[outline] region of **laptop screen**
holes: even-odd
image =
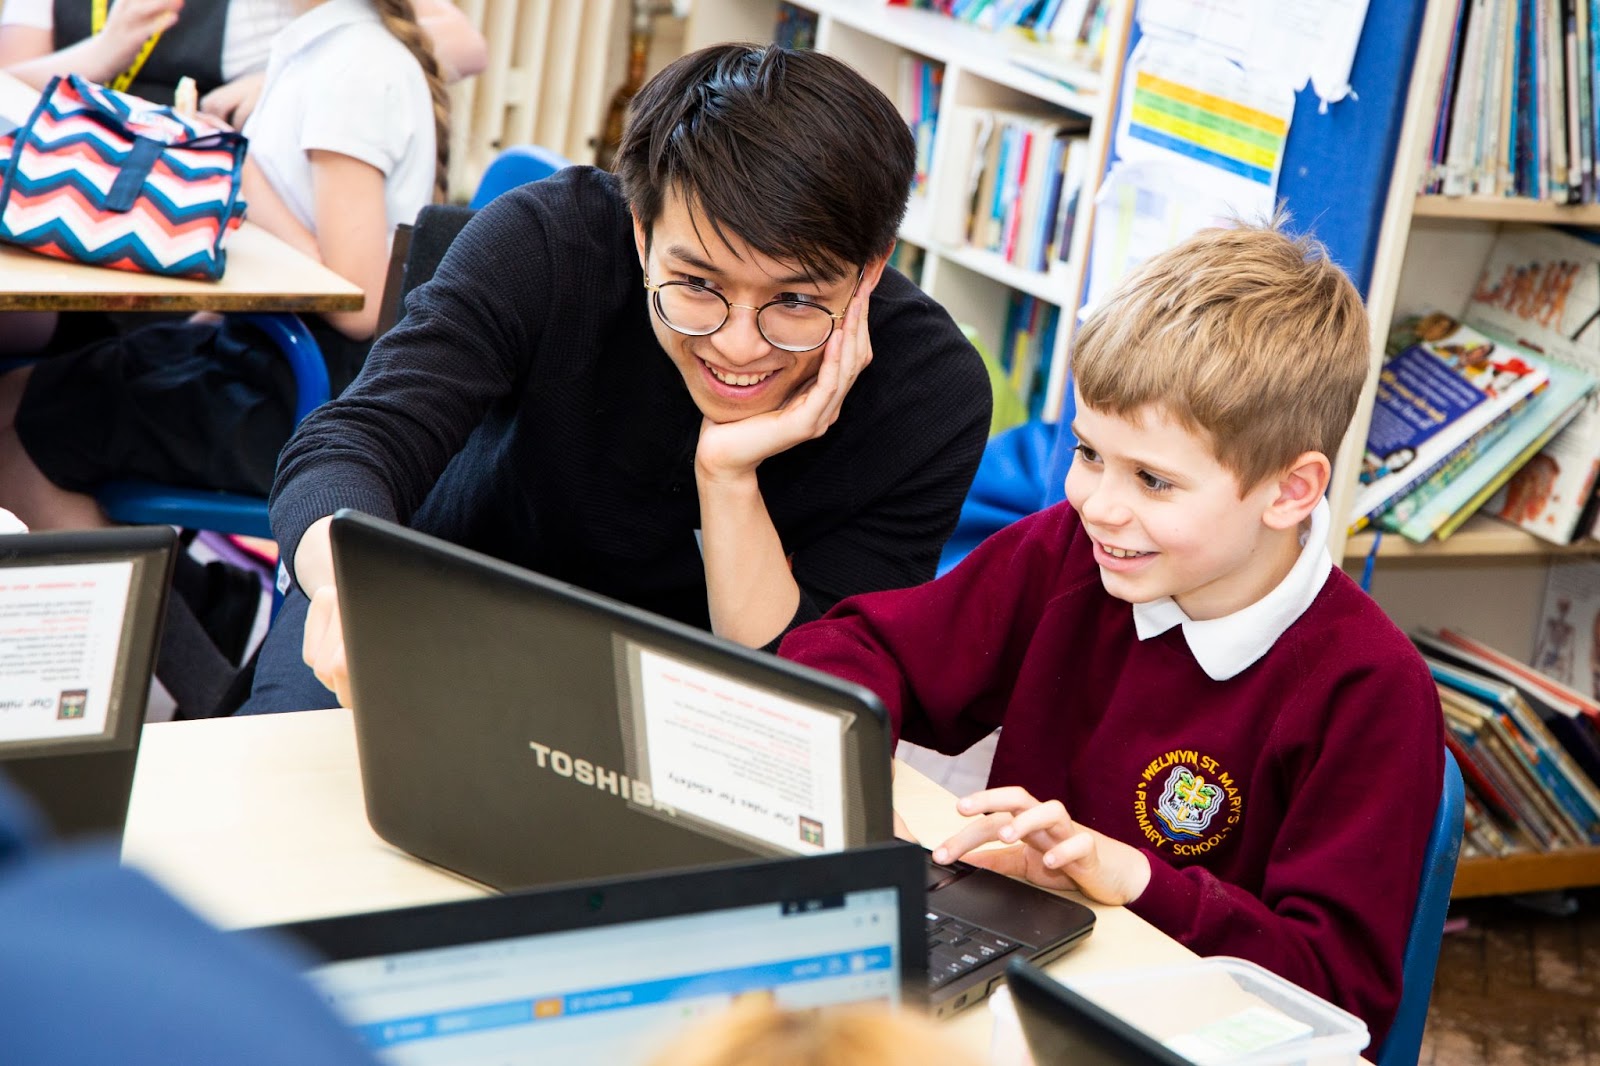
[[[145,715],[175,549],[175,532],[164,525],[0,536],[0,688],[0,766],[13,783],[26,793],[60,836],[121,831],[127,809],[139,738]]]
[[[923,859],[919,848],[898,842],[845,853],[725,865],[305,922],[279,928],[322,960],[306,971],[314,986],[384,1062],[419,1066],[574,1061],[641,1064],[679,1028],[747,996],[762,996],[790,1009],[861,1003],[900,1004],[903,994],[920,1000],[925,980]]]
[[[774,903],[332,963],[310,971],[312,981],[385,1062],[420,1066],[541,1061],[641,1062],[679,1027],[746,995],[771,995],[781,1007],[798,1008],[870,1001],[899,1003],[898,898],[893,889],[854,892],[810,904]]]
[[[149,661],[142,653],[152,644],[147,631],[158,622],[140,603],[150,585],[164,582],[168,563],[165,530],[156,539],[136,530],[131,534],[23,535],[5,540],[0,550],[0,676],[6,679],[0,694],[0,758],[36,749],[113,737],[127,702],[143,703],[149,683]]]

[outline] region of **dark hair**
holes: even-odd
[[[724,244],[732,233],[766,256],[794,262],[814,277],[832,280],[889,249],[904,213],[915,166],[915,144],[906,123],[883,94],[845,63],[819,52],[723,43],[692,53],[670,64],[643,87],[634,100],[614,165],[623,190],[647,235],[661,212],[664,196],[674,187],[697,215],[703,215]]]

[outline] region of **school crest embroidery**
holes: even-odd
[[[1192,750],[1172,750],[1151,761],[1144,769],[1136,786],[1134,813],[1142,835],[1158,850],[1170,850],[1175,857],[1193,857],[1208,853],[1223,842],[1242,818],[1243,796],[1229,773],[1213,758]]]

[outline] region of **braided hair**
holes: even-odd
[[[418,22],[412,0],[371,0],[388,31],[408,49],[421,67],[426,79],[432,101],[436,143],[435,201],[440,203],[446,198],[449,148],[450,105],[441,68]]]

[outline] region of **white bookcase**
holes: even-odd
[[[1397,316],[1457,306],[1474,284],[1500,226],[1509,223],[1600,225],[1600,211],[1593,207],[1561,207],[1512,199],[1417,197],[1433,130],[1441,75],[1451,41],[1455,11],[1453,0],[1430,0],[1420,40],[1369,299],[1375,341],[1374,370],[1381,356],[1381,340]],[[1374,594],[1401,626],[1457,626],[1521,659],[1530,654],[1546,566],[1551,558],[1600,550],[1600,543],[1584,539],[1569,547],[1556,546],[1495,519],[1478,516],[1446,541],[1415,545],[1396,535],[1381,539],[1374,572]],[[1369,381],[1368,393],[1336,468],[1336,484],[1352,496],[1375,383]],[[1372,546],[1373,534],[1361,533],[1342,543],[1346,567],[1355,572]]]
[[[1131,4],[1116,0],[1109,16],[1103,71],[1052,58],[1052,78],[1031,69],[1038,54],[1013,33],[997,34],[932,12],[885,4],[878,0],[801,0],[797,5],[818,13],[816,47],[851,64],[894,100],[899,92],[899,62],[907,55],[943,65],[941,112],[958,105],[1034,111],[1049,110],[1089,119],[1089,175],[1082,193],[1068,261],[1044,273],[1020,269],[992,253],[936,240],[937,222],[944,212],[964,212],[965,179],[944,122],[936,127],[927,188],[913,198],[899,238],[925,251],[919,284],[961,322],[975,329],[991,353],[999,351],[1011,290],[1024,292],[1064,309],[1052,354],[1045,418],[1053,420],[1059,413],[1065,382],[1070,331],[1083,287],[1083,270],[1093,219],[1093,199],[1104,162],[1120,67],[1126,46]],[[778,0],[694,0],[685,33],[686,51],[721,41],[771,41],[778,11]],[[1015,61],[1022,54],[1029,67]]]

